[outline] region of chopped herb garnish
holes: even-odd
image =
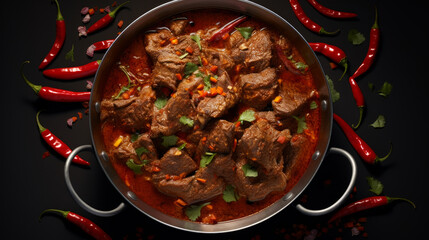
[[[197,70],[198,70],[198,66],[196,64],[189,62],[187,62],[184,69],[184,74],[185,78],[189,76],[194,72]]]
[[[354,45],[359,45],[365,41],[365,38],[363,34],[356,29],[350,29],[348,33],[348,41],[352,43]]]
[[[384,97],[385,97],[389,96],[391,92],[393,87],[390,83],[386,82],[384,82],[381,88],[378,93],[380,95]]]
[[[242,113],[241,114],[239,117],[238,121],[242,122],[240,123],[242,124],[245,122],[243,121],[251,122],[255,120],[255,115],[254,117],[255,112],[253,110],[247,109],[249,110],[246,110]]]
[[[205,206],[209,205],[211,203],[209,202],[198,205],[192,205],[188,206],[185,210],[185,213],[187,216],[191,221],[195,221],[201,214],[201,209]]]
[[[150,151],[144,147],[140,147],[136,149],[135,150],[136,154],[140,157],[141,157],[141,155],[145,153],[149,153]]]
[[[142,164],[136,164],[133,159],[128,159],[130,160],[127,160],[126,164],[128,168],[132,170],[135,174],[140,174],[142,173],[141,168],[149,162],[146,160],[143,161]]]
[[[383,128],[385,125],[386,121],[384,116],[383,115],[379,115],[375,121],[371,124],[369,125],[372,126],[374,128]]]
[[[129,90],[133,86],[129,75],[127,71],[125,66],[122,65],[118,67],[123,71],[126,76],[128,80],[128,84],[127,86],[123,86],[120,91],[116,96],[112,96],[115,100],[120,98],[123,93]]]
[[[158,109],[162,109],[167,103],[168,102],[168,98],[164,97],[158,97],[155,101],[154,105],[155,103],[155,105]]]
[[[258,175],[258,174],[257,170],[253,168],[250,164],[246,164],[242,166],[242,169],[246,177],[257,177]]]
[[[190,127],[193,127],[194,123],[194,121],[188,117],[187,116],[183,116],[179,118],[180,123],[181,123]]]
[[[228,184],[223,192],[223,197],[224,201],[230,203],[228,202],[233,202],[238,200],[239,199],[239,195],[236,192],[234,186]]]
[[[65,58],[67,60],[72,60],[70,61],[74,62],[74,44],[72,44],[72,47],[70,51],[66,53]]]
[[[308,65],[304,64],[306,63],[300,62],[295,62],[294,64],[295,68],[302,72],[304,72],[308,69]]]
[[[318,106],[316,102],[314,101],[313,100],[310,104],[310,109],[313,110],[318,108]]]
[[[139,133],[133,133],[132,135],[131,133],[130,140],[132,142],[133,142],[137,141],[139,137]]]
[[[332,99],[332,100],[334,103],[340,99],[340,94],[339,92],[335,90],[333,81],[332,80],[328,75],[325,75],[326,78],[328,83],[328,87],[329,87]]]
[[[244,38],[247,40],[248,39],[249,39],[253,31],[253,28],[251,27],[236,27],[236,31],[237,29],[243,37]]]
[[[169,135],[171,136],[163,136],[162,139],[162,144],[164,147],[168,147],[175,146],[177,142],[178,138],[178,137],[174,135]]]
[[[182,59],[189,55],[189,53],[187,52],[182,55],[178,57],[181,59]]]
[[[178,147],[178,150],[183,150],[186,146],[187,143],[184,143]]]
[[[204,85],[204,89],[205,91],[209,91],[212,85],[211,84],[210,79],[210,75],[208,75],[203,78]]]
[[[205,153],[201,156],[200,165],[200,167],[205,167],[210,164],[216,154],[216,153],[207,152]]]
[[[307,129],[307,126],[305,120],[305,116],[301,118],[294,116],[292,116],[293,118],[297,120],[298,124],[297,131],[298,134],[302,133],[305,130],[303,129]]]
[[[191,39],[196,42],[200,50],[202,49],[201,45],[201,41],[199,40],[201,40],[199,35],[195,34],[194,34],[190,36]]]
[[[370,187],[369,191],[370,191],[376,194],[376,195],[380,195],[382,192],[384,187],[382,183],[378,180],[372,177],[367,177],[367,181]]]

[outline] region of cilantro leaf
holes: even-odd
[[[202,49],[201,44],[201,40],[199,35],[195,34],[194,34],[190,36],[191,39],[196,42],[200,50]]]
[[[211,203],[209,202],[198,205],[192,205],[188,206],[185,210],[185,213],[191,221],[195,221],[201,214],[201,209],[205,206],[209,205]]]
[[[177,142],[178,138],[178,137],[174,135],[169,135],[171,136],[162,136],[162,144],[164,147],[168,147],[175,146]]]
[[[356,29],[350,29],[348,33],[348,41],[352,43],[354,45],[359,45],[365,41],[365,38],[363,34]]]
[[[150,151],[144,147],[140,147],[136,149],[135,150],[136,154],[140,157],[141,157],[141,155],[145,153],[149,153]]]
[[[133,133],[130,137],[130,141],[133,142],[137,141],[139,136],[139,133]]]
[[[194,121],[188,117],[187,116],[183,116],[179,118],[180,123],[181,123],[190,127],[193,127],[194,123]]]
[[[240,33],[246,40],[249,39],[253,31],[253,27],[236,27],[235,29],[240,32]]]
[[[74,44],[72,44],[72,47],[70,51],[66,53],[65,58],[67,60],[72,60],[70,61],[74,62]]]
[[[191,62],[187,62],[184,69],[184,74],[185,78],[189,76],[194,72],[197,70],[198,70],[198,66],[195,64]]]
[[[292,116],[293,118],[297,120],[298,124],[297,131],[298,134],[302,133],[304,129],[307,129],[307,126],[305,120],[305,116],[301,118],[294,116]]]
[[[382,183],[378,180],[372,177],[367,177],[367,181],[370,187],[370,191],[376,194],[376,195],[380,195],[382,192],[384,187]]]
[[[228,184],[223,192],[223,197],[224,201],[228,203],[231,202],[237,201],[239,199],[239,195],[236,192],[234,186]]]
[[[142,172],[141,168],[149,162],[146,160],[141,163],[143,164],[136,164],[133,159],[128,159],[130,160],[127,160],[126,164],[128,168],[132,170],[135,174],[142,174]]]
[[[216,153],[207,152],[205,153],[201,156],[200,165],[201,168],[205,167],[210,164],[216,154]]]
[[[241,115],[239,117],[238,122],[239,120],[242,124],[243,122],[244,121],[251,122],[255,120],[255,115],[254,117],[255,112],[252,110],[248,109],[241,113]]]
[[[203,78],[204,85],[204,89],[205,91],[209,91],[212,85],[211,86],[210,75],[208,75]]]
[[[329,87],[332,98],[333,103],[334,103],[340,99],[340,94],[339,92],[335,90],[333,81],[332,80],[328,75],[325,75],[326,78],[328,83],[328,87]]]
[[[375,121],[371,124],[369,125],[372,126],[374,128],[383,128],[385,125],[386,121],[384,116],[383,115],[379,115]]]
[[[184,143],[178,147],[178,150],[183,150],[186,146],[187,143],[186,142]]]
[[[304,72],[308,69],[308,65],[304,64],[306,63],[300,62],[295,62],[294,64],[295,68],[302,72]]]
[[[386,82],[384,82],[381,88],[378,93],[380,95],[384,97],[385,97],[389,96],[391,92],[393,87],[390,83]]]
[[[316,102],[314,101],[313,100],[310,104],[310,109],[313,110],[318,108],[318,106]]]
[[[253,168],[250,164],[246,164],[242,166],[242,169],[246,177],[257,177],[258,175],[258,174],[257,170]]]
[[[167,104],[168,100],[168,98],[162,97],[158,97],[155,101],[154,105],[159,109],[161,109]]]

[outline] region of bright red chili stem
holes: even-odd
[[[338,211],[332,216],[328,222],[330,223],[337,219],[341,218],[348,215],[365,210],[381,206],[386,205],[394,201],[405,201],[412,205],[415,209],[416,208],[415,204],[411,201],[407,199],[403,198],[395,198],[384,196],[373,196],[375,197],[370,197],[359,200],[348,205],[344,207]]]
[[[76,225],[86,232],[88,234],[94,238],[98,240],[111,240],[111,237],[100,228],[100,227],[90,220],[84,217],[70,211],[66,211],[55,209],[46,209],[41,213],[40,218],[45,214],[48,213],[55,213],[59,214],[70,222]]]
[[[354,130],[340,117],[336,114],[334,112],[333,117],[336,122],[341,128],[349,141],[353,147],[364,161],[369,164],[374,164],[378,162],[381,162],[388,158],[392,150],[392,146],[389,152],[385,157],[379,158],[366,142],[361,138],[360,138]]]
[[[90,100],[90,92],[76,92],[55,88],[47,87],[39,85],[36,85],[30,82],[24,74],[23,71],[23,67],[24,63],[29,63],[29,61],[25,61],[22,65],[21,69],[21,73],[22,77],[25,81],[33,90],[40,98],[50,101],[59,102],[85,102]]]
[[[208,41],[211,42],[220,40],[224,34],[225,35],[226,33],[230,33],[234,28],[247,19],[247,16],[241,16],[237,18],[226,24],[221,28],[214,33],[209,39]]]
[[[300,22],[307,28],[311,31],[312,31],[319,34],[333,35],[339,32],[339,29],[333,32],[328,32],[322,27],[313,21],[306,15],[298,1],[299,0],[289,0],[291,6],[294,12],[294,13]]]
[[[322,5],[315,0],[307,0],[317,11],[326,16],[334,18],[342,18],[340,19],[348,18],[352,18],[357,16],[357,14],[353,13],[339,11],[328,8]]]
[[[72,67],[60,68],[48,69],[43,71],[43,75],[47,77],[56,79],[65,80],[70,80],[77,79],[85,77],[93,76],[96,72],[98,68],[101,61],[102,60],[97,60],[81,66]]]
[[[50,147],[51,147],[58,153],[65,158],[69,158],[68,157],[72,151],[67,145],[56,136],[48,129],[42,126],[40,122],[38,116],[39,118],[40,110],[36,115],[36,120],[39,130],[40,133],[42,137]],[[90,163],[84,160],[80,157],[76,155],[73,159],[72,162],[78,164],[86,166],[90,166]]]
[[[39,69],[43,69],[52,62],[54,58],[58,55],[58,53],[62,47],[65,40],[66,33],[65,22],[60,10],[59,4],[57,0],[55,0],[55,2],[57,6],[57,10],[56,29],[56,37],[53,45],[48,53],[39,66]]]
[[[348,67],[348,64],[346,55],[344,51],[338,47],[333,45],[328,44],[319,42],[314,42],[316,43],[309,43],[310,46],[314,52],[319,52],[333,61],[344,68],[344,71],[342,75],[339,80],[341,80],[347,71]]]
[[[116,16],[116,14],[120,8],[124,6],[125,4],[130,2],[131,1],[127,1],[121,4],[112,11],[107,14],[96,22],[90,27],[88,29],[86,32],[88,34],[92,33],[103,28],[107,26],[113,21]]]
[[[375,11],[375,21],[370,31],[370,38],[369,47],[366,55],[362,63],[361,64],[352,76],[355,79],[359,76],[363,74],[372,66],[377,53],[379,48],[380,34],[380,30],[378,24],[378,17],[377,8]]]

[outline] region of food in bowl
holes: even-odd
[[[113,166],[124,183],[143,201],[157,210],[176,218],[210,224],[244,217],[256,213],[269,206],[290,191],[304,173],[317,144],[321,119],[319,95],[308,67],[297,48],[280,32],[256,18],[225,10],[200,9],[182,13],[165,20],[142,33],[130,44],[112,69],[104,86],[100,117],[102,124],[103,140]]]

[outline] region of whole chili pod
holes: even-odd
[[[101,61],[102,60],[97,60],[81,66],[72,67],[58,68],[49,69],[45,70],[42,72],[44,76],[51,78],[63,80],[70,80],[77,79],[85,77],[93,76],[96,72],[98,68]]]
[[[384,161],[384,160],[388,158],[391,153],[392,149],[392,146],[390,149],[389,153],[385,156],[381,158],[376,155],[375,153],[365,141],[359,137],[355,131],[340,117],[336,114],[334,112],[333,117],[333,118],[343,131],[347,138],[359,155],[365,162],[369,164],[373,164]]]
[[[46,209],[41,213],[40,218],[45,214],[48,213],[57,213],[61,215],[70,222],[76,225],[86,232],[88,234],[94,238],[98,240],[111,240],[111,238],[107,233],[103,231],[100,227],[90,220],[84,217],[70,211],[66,211],[55,209]]]
[[[90,45],[87,50],[86,53],[88,56],[93,57],[94,53],[94,51],[99,51],[107,49],[112,45],[115,40],[116,39],[110,39],[108,40],[104,40],[96,42]]]
[[[44,128],[40,123],[39,118],[40,111],[36,114],[36,119],[40,134],[45,141],[50,146],[58,153],[65,158],[69,156],[72,151],[67,145],[56,136],[48,129]],[[90,165],[91,164],[80,157],[76,155],[73,159],[72,162],[78,164],[86,166]]]
[[[405,201],[409,203],[415,208],[416,208],[415,204],[411,201],[407,199],[403,198],[395,198],[384,196],[372,196],[374,197],[370,197],[359,200],[348,205],[338,211],[332,216],[328,222],[330,223],[334,221],[335,220],[354,213],[373,208],[389,204],[390,203],[398,200]]]
[[[59,4],[57,0],[54,0],[57,6],[57,10],[56,29],[56,37],[53,45],[51,49],[43,60],[39,66],[39,69],[42,69],[52,62],[52,61],[58,54],[58,53],[62,47],[65,40],[66,32],[65,26],[65,22],[60,10]]]
[[[223,27],[218,30],[210,37],[208,41],[211,42],[220,40],[226,33],[230,33],[234,28],[247,19],[247,16],[241,16],[224,25]]]
[[[353,123],[352,127],[355,129],[357,129],[360,125],[362,121],[363,117],[365,102],[363,94],[359,86],[353,77],[350,77],[349,79],[349,83],[351,88],[354,99],[359,110],[359,119],[357,124],[355,126]]]
[[[370,33],[370,38],[369,47],[366,55],[362,63],[361,64],[352,76],[352,78],[356,79],[356,78],[364,73],[371,67],[373,63],[379,48],[380,35],[380,31],[378,23],[378,17],[377,8],[375,14],[375,19],[374,23],[371,28]]]
[[[334,18],[343,18],[341,19],[348,18],[352,18],[357,16],[357,14],[353,13],[339,11],[328,8],[322,5],[315,0],[307,0],[317,11],[326,16]]]
[[[344,68],[344,71],[342,75],[339,80],[341,80],[345,74],[348,68],[348,64],[346,55],[344,51],[338,47],[333,45],[331,45],[324,43],[318,42],[314,42],[316,43],[309,43],[310,46],[314,52],[318,52],[322,54]]]
[[[25,81],[34,91],[40,98],[50,101],[59,102],[85,102],[90,100],[90,96],[91,92],[75,92],[61,89],[48,87],[39,85],[36,85],[30,82],[24,74],[23,71],[23,67],[24,63],[29,63],[29,61],[25,61],[22,66],[21,71],[21,73],[22,77]]]
[[[279,59],[287,69],[287,70],[296,75],[302,75],[302,72],[296,68],[294,64],[290,61],[283,51],[280,45],[276,44],[275,43],[274,49]]]
[[[291,6],[294,12],[294,13],[300,22],[307,28],[311,31],[312,31],[319,34],[333,35],[339,32],[339,30],[337,30],[333,32],[329,32],[327,31],[322,27],[313,21],[306,15],[298,1],[299,0],[289,0]]]
[[[91,26],[90,26],[86,32],[88,34],[92,33],[101,29],[107,26],[113,21],[116,16],[116,14],[120,8],[124,6],[125,4],[130,2],[131,1],[127,1],[121,4],[112,11],[107,14],[102,18],[100,19]]]

